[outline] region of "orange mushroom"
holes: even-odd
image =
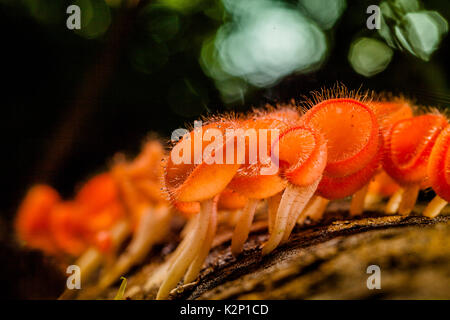
[[[450,124],[440,134],[432,150],[428,163],[427,170],[431,185],[436,194],[435,198],[429,203],[422,215],[432,218],[438,215],[450,200]]]
[[[384,141],[387,139],[390,128],[397,122],[404,119],[413,118],[413,111],[409,102],[403,99],[395,98],[389,101],[374,101],[369,103],[369,105],[375,114],[378,120],[380,126],[380,130],[383,135]]]
[[[238,171],[230,183],[228,187],[240,194],[248,198],[247,204],[241,212],[232,237],[231,251],[235,257],[242,252],[243,246],[248,237],[257,205],[259,201],[274,196],[286,188],[286,182],[279,174],[278,168],[272,160],[271,155],[273,142],[278,138],[280,132],[286,131],[289,127],[286,123],[269,117],[252,117],[241,124],[246,138],[245,145],[245,163]]]
[[[48,254],[56,254],[58,250],[50,231],[50,214],[52,210],[61,200],[57,191],[47,185],[34,185],[27,193],[19,208],[15,222],[15,227],[19,238],[25,242],[27,246],[41,250]]]
[[[382,142],[377,118],[373,111],[365,104],[360,101],[349,98],[336,98],[322,101],[306,112],[302,119],[303,123],[321,132],[327,142],[327,162],[322,179],[318,187],[318,192],[325,200],[320,200],[321,203],[312,207],[325,208],[327,200],[353,196],[350,214],[354,215],[362,213],[364,200],[367,190],[367,185],[378,167],[380,163]],[[321,213],[313,214],[313,216],[320,217]],[[313,201],[319,201],[315,197]]]
[[[383,149],[386,145],[390,130],[394,124],[401,120],[411,118],[413,117],[413,110],[410,103],[406,100],[398,97],[387,101],[374,101],[369,104],[376,116],[380,125],[380,130],[383,136]],[[383,197],[391,196],[399,190],[398,184],[383,171],[380,169],[369,186],[368,193],[364,202],[367,203],[371,203],[378,202]]]
[[[227,148],[235,147],[234,137],[230,138],[225,134],[226,129],[236,128],[236,121],[220,120],[201,127],[197,127],[192,131],[184,136],[173,148],[167,160],[164,179],[167,190],[175,202],[200,202],[200,211],[195,217],[193,230],[182,241],[170,259],[170,265],[165,279],[159,289],[156,299],[164,299],[184,275],[186,283],[195,279],[204,261],[204,252],[208,252],[215,234],[217,219],[217,202],[218,196],[226,187],[233,177],[240,166],[236,160],[236,152],[233,152],[231,161],[226,159]]]
[[[130,231],[129,225],[124,212],[124,208],[119,198],[117,185],[110,173],[100,173],[87,180],[77,192],[73,201],[68,201],[54,213],[54,231],[60,240],[66,242],[68,247],[72,247],[72,253],[77,259],[74,263],[79,266],[81,271],[82,281],[86,282],[103,263],[112,260],[115,249],[126,239]],[[59,299],[68,299],[73,297],[75,291],[66,289]]]
[[[401,215],[407,215],[411,212],[416,202],[419,191],[427,179],[427,166],[429,157],[436,140],[443,129],[447,124],[447,120],[444,116],[437,114],[427,114],[399,121],[391,128],[386,142],[383,166],[386,172],[403,187],[389,200],[386,209],[386,213],[394,213],[398,210]]]
[[[119,196],[125,205],[130,216],[131,220],[133,233],[131,241],[125,250],[119,257],[113,266],[104,272],[101,277],[98,284],[96,294],[102,291],[108,287],[121,276],[125,274],[132,266],[142,261],[155,244],[162,241],[168,233],[172,214],[168,203],[163,196],[161,182],[163,171],[162,162],[165,156],[163,147],[159,141],[155,140],[150,140],[144,146],[140,154],[131,163],[117,162],[112,170],[112,176],[117,187]]]
[[[263,248],[263,254],[268,254],[282,242],[287,240],[291,233],[299,216],[302,212],[308,202],[313,196],[322,177],[323,172],[327,162],[327,149],[325,141],[322,135],[318,132],[308,127],[301,126],[292,128],[284,132],[275,143],[274,149],[278,150],[281,173],[289,182],[281,197],[272,230],[268,241]]]
[[[81,255],[85,251],[88,246],[86,239],[82,236],[84,235],[83,228],[80,222],[81,210],[80,206],[75,201],[65,201],[59,203],[52,209],[50,226],[51,232],[59,249],[72,256],[77,257]]]

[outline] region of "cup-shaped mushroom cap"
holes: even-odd
[[[151,140],[146,142],[138,156],[128,165],[128,174],[133,178],[140,178],[154,180],[158,180],[162,177],[163,173],[163,167],[161,163],[165,156],[164,148],[161,143],[157,140]]]
[[[255,199],[264,199],[272,196],[284,190],[287,184],[287,181],[283,179],[278,175],[267,175],[251,174],[247,176],[242,172],[237,174],[230,183],[228,187],[248,198]]]
[[[55,245],[50,232],[50,215],[52,210],[57,203],[61,201],[58,192],[49,186],[45,185],[34,185],[27,193],[19,208],[15,222],[15,227],[19,238],[24,241],[30,247],[42,250],[50,254],[56,253],[58,249]]]
[[[248,201],[246,197],[241,195],[233,190],[229,189],[225,189],[220,195],[218,203],[218,209],[221,210],[235,210],[244,208]]]
[[[370,163],[378,152],[380,142],[379,137],[380,133],[379,128],[378,121],[374,113],[368,106],[357,100],[344,98],[325,100],[316,105],[306,112],[302,119],[304,125],[309,126],[321,132],[327,143],[327,164],[325,170],[325,175],[336,177],[341,177],[349,175],[358,171]]]
[[[442,131],[437,140],[433,148],[429,159],[428,166],[428,173],[430,180],[431,185],[434,191],[442,198],[448,202],[450,202],[450,124]]]
[[[119,221],[124,218],[125,214],[122,204],[118,201],[115,201],[102,208],[96,211],[92,211],[85,207],[80,205],[80,210],[81,222],[85,235],[90,239],[97,233],[101,231],[109,230]],[[134,222],[139,221],[140,216],[132,216]]]
[[[157,140],[151,140],[146,142],[138,156],[130,163],[126,165],[126,173],[131,181],[132,180],[138,191],[142,193],[145,199],[155,204],[166,202],[166,198],[162,186],[162,182],[164,171],[163,162],[166,156],[162,144]]]
[[[385,140],[391,127],[396,123],[401,120],[411,118],[413,117],[413,111],[409,103],[404,100],[397,99],[392,101],[374,101],[369,104],[376,116],[380,125],[380,129],[382,133]]]
[[[130,212],[136,211],[136,208],[143,204],[147,205],[151,204],[156,205],[167,202],[166,196],[163,190],[163,185],[162,181],[164,172],[163,166],[163,162],[165,158],[164,150],[160,142],[156,140],[150,140],[144,146],[140,154],[132,162],[126,162],[123,156],[117,154],[115,163],[111,171],[111,175],[116,183],[119,195],[126,205]]]
[[[359,190],[370,181],[370,179],[374,176],[375,172],[379,169],[381,157],[381,153],[379,153],[372,159],[373,160],[362,169],[358,171],[347,176],[341,177],[332,177],[324,175],[318,186],[318,193],[323,197],[327,199],[332,200],[341,199],[352,195]]]
[[[84,229],[81,223],[82,220],[80,207],[74,202],[65,201],[57,204],[53,209],[51,213],[51,221],[50,226],[52,235],[59,249],[73,256],[79,256],[88,247],[84,237],[85,236]]]
[[[173,200],[181,202],[193,202],[207,200],[222,192],[234,176],[240,165],[236,159],[236,155],[239,150],[236,150],[235,137],[231,137],[226,134],[226,130],[231,130],[237,127],[236,121],[218,121],[201,127],[196,128],[188,134],[183,137],[172,149],[166,165],[164,179],[165,186],[169,194]],[[233,146],[232,152],[227,152],[227,149]],[[227,159],[227,153],[231,153],[231,159]]]
[[[432,149],[440,133],[447,124],[447,120],[444,116],[436,114],[427,114],[409,119],[405,119],[398,122],[391,128],[386,143],[383,164],[385,171],[398,182],[403,185],[412,184],[420,184],[427,176],[427,164]]]
[[[257,199],[263,199],[274,195],[282,191],[286,186],[287,182],[279,174],[279,166],[273,162],[272,146],[281,134],[289,128],[289,125],[276,119],[264,118],[259,118],[255,117],[243,122],[241,128],[245,133],[244,137],[245,141],[245,156],[244,163],[238,171],[229,185],[229,188],[248,198]]]
[[[102,209],[106,206],[118,199],[118,190],[117,185],[114,179],[110,173],[102,173],[93,177],[86,182],[81,188],[78,192],[75,197],[75,201],[94,212]]]
[[[114,165],[111,170],[111,174],[117,186],[119,197],[122,201],[127,209],[127,213],[133,214],[141,204],[141,203],[146,202],[144,197],[142,193],[138,192],[136,186],[132,181],[127,169],[128,168],[127,163],[121,161],[117,161]]]
[[[280,106],[282,107],[274,108],[270,108],[269,106],[268,112],[264,113],[262,113],[257,117],[261,118],[272,119],[278,120],[290,126],[297,126],[299,123],[301,118],[299,113],[295,107],[289,106]]]
[[[110,173],[103,173],[95,176],[86,182],[79,191],[75,197],[76,204],[77,202],[80,219],[80,223],[82,224],[86,234],[90,237],[100,231],[107,230],[111,227],[124,216],[124,211],[120,202],[118,188],[116,181]]]
[[[280,167],[282,173],[290,183],[300,186],[308,186],[321,177],[327,162],[327,149],[325,141],[322,135],[317,131],[312,128],[301,126],[291,128],[284,132],[274,144],[273,149],[278,151]]]

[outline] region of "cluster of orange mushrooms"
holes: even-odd
[[[168,153],[158,140],[148,141],[139,155],[128,163],[123,156],[116,157],[109,171],[93,177],[80,188],[72,200],[62,200],[56,191],[45,185],[38,185],[31,188],[20,206],[16,222],[18,236],[28,246],[42,250],[51,255],[77,258],[84,280],[103,265],[96,286],[99,292],[107,288],[134,265],[142,261],[155,244],[166,242],[172,220],[180,215],[187,221],[181,233],[182,240],[154,275],[153,282],[159,285],[157,299],[166,299],[182,279],[186,285],[196,280],[215,239],[218,224],[225,223],[232,226],[231,251],[236,258],[242,252],[252,226],[257,208],[263,204],[267,218],[269,238],[262,246],[262,254],[266,255],[288,240],[296,224],[304,224],[306,220],[317,221],[324,215],[329,201],[351,197],[349,216],[361,215],[368,204],[390,196],[385,209],[386,214],[409,215],[414,209],[420,189],[432,188],[437,195],[421,214],[431,218],[437,216],[450,200],[450,126],[446,117],[435,110],[420,113],[408,100],[401,98],[373,98],[349,92],[335,92],[324,90],[308,102],[308,107],[298,107],[292,104],[266,108],[243,115],[215,117],[202,126],[195,128],[174,144]],[[259,142],[261,129],[276,129],[279,134],[275,139],[268,139],[267,152],[276,152],[278,168],[269,174],[262,174],[261,168],[273,165],[273,161],[250,161],[249,153],[251,146],[248,139],[242,144],[225,139],[219,143],[205,138],[210,128],[224,133],[228,129],[255,129]],[[216,153],[219,149],[225,161],[216,161],[203,157],[201,161],[195,161],[197,153],[202,153],[214,143]],[[173,153],[179,153],[181,144],[185,147],[187,142],[190,149],[188,163],[174,161]],[[235,160],[243,154],[243,161],[226,161],[226,149],[233,145]],[[123,253],[118,252],[121,243],[132,237]],[[193,144],[198,137],[203,140],[200,149]]]

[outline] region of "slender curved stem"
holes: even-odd
[[[294,227],[298,216],[303,210],[307,203],[314,194],[318,184],[319,179],[311,185],[304,187],[299,187],[289,183],[283,193],[277,213],[273,231],[270,235],[268,242],[263,246],[262,254],[266,255],[275,249],[281,242],[285,236],[286,230],[288,233],[287,238]],[[291,209],[298,210],[291,213]],[[292,228],[289,230],[286,228]]]
[[[211,214],[214,210],[214,206],[217,205],[215,200],[212,198],[202,202],[200,212],[196,218],[197,221],[195,227],[189,237],[185,238],[185,245],[180,253],[175,252],[176,256],[168,271],[167,275],[160,288],[156,297],[158,300],[165,299],[169,296],[171,290],[176,287],[179,282],[192,262],[198,254],[202,244],[205,240]]]
[[[186,274],[184,279],[184,283],[189,283],[194,281],[197,277],[208,255],[210,250],[216,233],[218,220],[217,213],[217,209],[215,206],[210,217],[206,239],[203,243],[199,253],[195,259],[190,266]]]
[[[273,231],[276,219],[276,216],[281,199],[283,193],[281,192],[269,198],[267,202],[268,202],[268,223],[269,233],[270,235]]]
[[[155,244],[161,241],[166,235],[169,229],[170,224],[171,212],[170,208],[166,206],[161,206],[160,208],[154,209],[149,208],[143,213],[136,231],[129,245],[123,254],[119,258],[117,262],[112,269],[106,271],[104,275],[101,278],[98,287],[99,292],[100,292],[107,288],[127,272],[133,266],[142,261]]]
[[[254,214],[259,201],[258,199],[248,199],[248,201],[240,216],[233,233],[231,245],[231,249],[233,256],[237,256],[242,252],[244,244],[248,237],[253,220]]]
[[[307,187],[303,187],[299,189],[297,189],[298,195],[294,202],[294,203],[290,210],[287,222],[285,231],[281,242],[283,243],[287,241],[294,227],[300,216],[304,214],[303,212],[306,206],[316,191],[321,178],[318,178],[314,183]]]

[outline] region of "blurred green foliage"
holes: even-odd
[[[244,97],[255,89],[273,86],[287,76],[296,73],[308,73],[322,67],[332,52],[331,43],[336,26],[347,7],[346,0],[185,0],[74,0],[74,4],[80,6],[82,14],[82,29],[75,32],[80,36],[89,39],[101,39],[107,32],[118,13],[125,8],[142,5],[138,18],[138,27],[128,54],[131,66],[144,74],[151,74],[164,68],[172,57],[179,53],[195,56],[205,74],[212,79],[224,102],[243,101]],[[350,64],[358,74],[370,77],[386,69],[393,57],[393,50],[401,50],[428,62],[448,31],[448,22],[439,12],[425,9],[420,0],[384,0],[379,3],[382,12],[381,27],[377,33],[356,37],[349,47],[348,59]],[[61,25],[65,17],[63,13],[70,1],[40,0],[0,0],[7,5],[22,7],[39,22],[48,25]],[[187,87],[182,89],[179,83],[170,90],[182,90],[178,93],[186,97],[186,92],[190,92],[195,97],[195,93]],[[363,15],[360,19],[360,33],[365,33],[365,19]],[[200,25],[196,20],[203,21]]]
[[[352,43],[349,53],[349,60],[355,71],[362,75],[369,77],[374,75],[384,70],[390,62],[393,56],[393,50],[382,41],[372,38],[362,37]]]
[[[380,5],[382,16],[380,34],[391,47],[402,50],[406,50],[410,53],[424,60],[429,60],[432,53],[438,48],[443,37],[448,31],[448,24],[445,18],[436,11],[425,10],[421,2],[417,0],[391,0],[383,1]]]

